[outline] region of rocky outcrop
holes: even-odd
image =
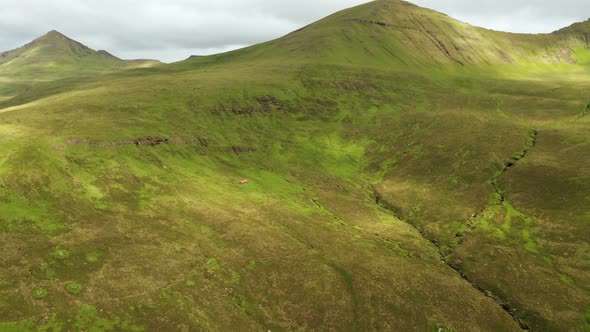
[[[254,98],[255,102],[251,104],[247,105],[219,105],[209,110],[215,114],[227,113],[235,115],[244,116],[252,116],[258,114],[267,114],[273,111],[284,110],[284,105],[280,102],[273,96],[262,96]]]

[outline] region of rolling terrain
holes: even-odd
[[[583,331],[590,331],[590,167],[587,162],[590,151],[590,44],[590,22],[582,22],[550,34],[532,35],[505,33],[474,27],[445,15],[398,0],[377,0],[333,15],[276,40],[231,52],[146,68],[151,62],[124,62],[104,52],[95,52],[54,32],[0,59],[0,148],[0,331],[209,330]]]

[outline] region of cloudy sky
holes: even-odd
[[[367,0],[0,0],[0,50],[11,50],[51,30],[57,30],[95,49],[105,49],[122,58],[151,58],[169,62],[185,59],[192,54],[212,54],[245,46],[276,38],[341,9],[367,2]],[[590,17],[590,0],[412,0],[416,4],[435,9],[472,24],[498,30],[535,33],[552,31]]]

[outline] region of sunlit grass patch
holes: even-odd
[[[46,289],[42,288],[37,288],[33,290],[32,293],[33,298],[38,299],[43,299],[47,297],[48,293]]]
[[[65,288],[69,293],[76,294],[80,293],[83,289],[83,285],[79,283],[71,282],[73,283],[68,283]]]
[[[65,249],[58,247],[52,252],[51,256],[59,260],[66,260],[71,257],[72,253],[70,250]]]
[[[86,254],[84,258],[85,263],[91,264],[95,264],[100,262],[103,258],[103,254],[99,252],[93,252]]]
[[[566,283],[573,286],[576,285],[575,281],[571,278],[568,276],[564,274],[561,274],[560,277],[561,280]]]
[[[47,213],[47,208],[43,208],[29,204],[17,199],[11,198],[0,199],[0,230],[18,231],[37,230],[49,236],[55,236],[65,232],[69,229],[62,223],[57,221],[55,217]]]

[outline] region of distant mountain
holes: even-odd
[[[120,59],[103,50],[96,51],[54,30],[15,50],[0,53],[0,74],[3,78],[0,82],[0,97],[13,94],[36,82],[49,81],[65,78],[100,74],[133,68],[159,65],[160,61],[150,60],[134,60],[128,61]]]
[[[122,60],[113,56],[105,51],[95,51],[80,43],[65,36],[57,31],[53,30],[25,45],[17,49],[0,54],[0,65],[5,69],[7,65],[13,68],[18,66],[33,65],[48,65],[57,63],[61,64],[74,63],[84,59],[95,61],[99,61],[103,64],[119,64]]]

